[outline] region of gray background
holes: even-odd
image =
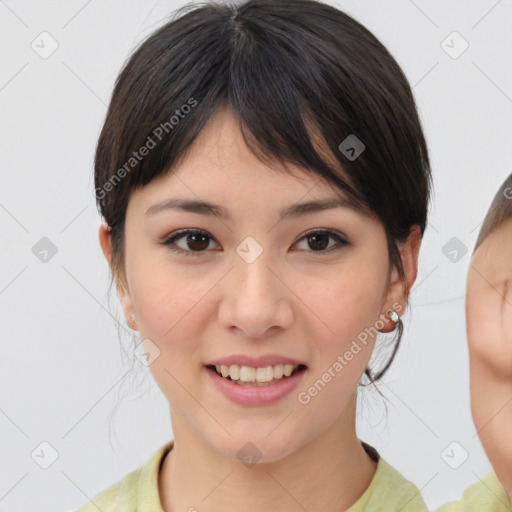
[[[108,304],[109,273],[96,236],[100,220],[94,203],[93,154],[115,78],[127,56],[142,38],[162,24],[168,14],[185,2],[85,1],[49,2],[0,0],[0,117],[1,121],[0,262],[1,357],[0,367],[0,511],[72,511],[146,461],[155,450],[172,438],[167,402],[145,368],[139,368],[141,379],[130,378],[131,361],[121,352],[115,319],[120,311],[115,294]],[[400,352],[380,387],[390,400],[387,422],[381,397],[368,391],[359,403],[358,437],[374,445],[386,460],[417,485],[430,509],[459,498],[465,487],[492,470],[473,426],[469,404],[469,372],[464,316],[465,282],[470,256],[481,222],[497,189],[512,170],[512,1],[361,0],[332,2],[366,25],[388,48],[406,72],[418,102],[431,153],[435,184],[429,223],[421,249],[419,273],[404,320],[405,331]],[[58,250],[43,263],[31,249],[46,236]],[[46,30],[59,46],[49,58],[42,58],[30,45],[51,49],[51,39],[40,40]],[[455,470],[441,456],[453,441],[452,465],[466,450],[470,457]],[[467,50],[455,59],[463,41],[449,37],[451,57],[441,44],[455,30],[470,44]],[[454,243],[469,250],[452,262],[445,254]],[[123,319],[119,328],[125,344],[131,342]],[[109,425],[110,415],[119,397],[125,397]],[[49,463],[54,449],[57,459],[45,470],[39,464]]]

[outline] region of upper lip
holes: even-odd
[[[241,354],[239,355],[233,355],[216,359],[205,364],[208,365],[212,365],[216,366],[223,365],[229,366],[232,365],[245,366],[257,368],[262,368],[268,366],[272,366],[281,364],[284,365],[288,364],[295,365],[302,365],[306,366],[304,363],[295,359],[277,355],[264,355],[256,358]]]

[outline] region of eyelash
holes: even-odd
[[[207,251],[187,251],[180,249],[170,246],[176,241],[182,238],[189,234],[196,235],[204,235],[211,240],[215,240],[207,232],[199,229],[185,229],[174,233],[162,241],[161,244],[169,247],[174,252],[188,256],[199,256]],[[298,242],[302,241],[302,240],[317,234],[324,234],[336,240],[339,244],[338,248],[331,248],[327,250],[315,251],[307,251],[305,252],[317,253],[321,255],[329,254],[334,250],[338,250],[345,246],[352,245],[335,232],[328,230],[314,230],[316,231],[311,231],[304,235]]]

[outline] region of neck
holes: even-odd
[[[343,415],[321,436],[308,443],[284,458],[274,462],[257,464],[249,467],[240,462],[224,458],[179,421],[173,418],[174,446],[163,462],[159,478],[160,499],[165,512],[196,510],[207,512],[231,509],[258,512],[262,510],[279,510],[285,512],[338,512],[346,510],[352,506],[368,487],[378,466],[365,451],[355,432],[355,402],[353,402],[353,418]]]

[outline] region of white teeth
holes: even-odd
[[[240,380],[244,382],[254,382],[256,379],[256,369],[251,367],[243,366],[240,369]]]
[[[259,382],[269,382],[274,379],[273,378],[273,370],[272,366],[267,366],[269,367],[262,368],[258,368],[255,373],[255,380]]]
[[[298,365],[284,364],[286,365],[279,364],[277,365],[257,368],[245,366],[233,365],[218,365],[215,367],[218,374],[220,374],[225,378],[230,377],[233,381],[266,383],[276,379],[281,379],[284,377],[289,377],[295,369],[299,367]]]
[[[279,379],[283,377],[284,373],[284,369],[283,365],[275,365],[277,366],[273,367],[273,376],[275,379]]]
[[[294,368],[293,365],[291,365],[287,364],[289,365],[284,365],[284,375],[286,376],[290,376]]]
[[[239,367],[235,365],[231,365],[229,368],[229,375],[232,379],[233,380],[239,380],[240,378],[240,367]]]

